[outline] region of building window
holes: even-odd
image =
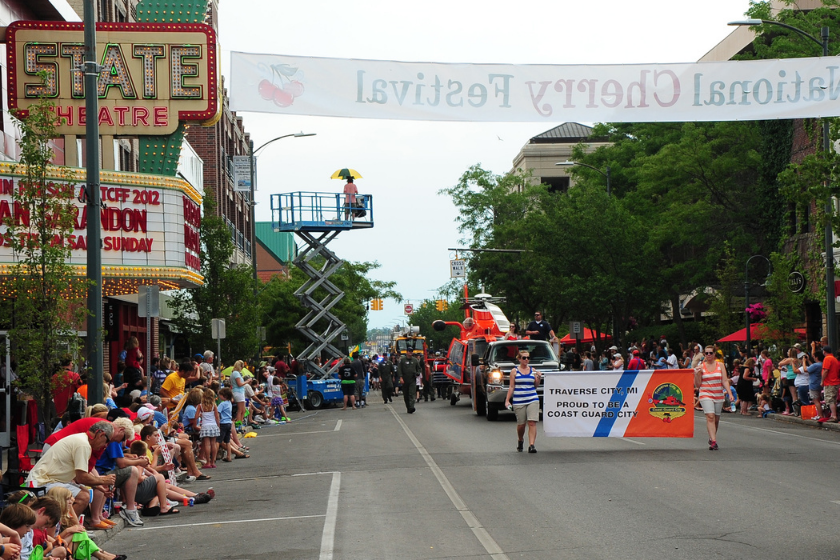
[[[570,187],[570,177],[541,177],[540,179],[541,183],[547,185],[549,193],[565,193]]]

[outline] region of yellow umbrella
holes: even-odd
[[[331,179],[346,179],[351,177],[354,179],[358,179],[362,178],[361,174],[357,171],[353,169],[347,168],[343,168],[338,170],[332,174]]]

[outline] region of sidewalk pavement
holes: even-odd
[[[828,422],[819,422],[815,420],[810,420],[791,415],[784,415],[780,413],[775,413],[767,416],[767,419],[771,419],[780,422],[791,424],[797,424],[810,427],[812,428],[823,429],[830,431],[840,432],[840,424]],[[762,413],[755,411],[750,411],[751,415],[760,417]]]

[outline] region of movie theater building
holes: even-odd
[[[101,162],[100,190],[103,206],[100,213],[103,311],[106,340],[104,347],[104,371],[114,372],[118,356],[128,338],[135,335],[144,349],[148,338],[154,353],[189,351],[167,320],[166,295],[161,298],[162,317],[153,321],[150,330],[138,313],[137,294],[140,285],[158,286],[162,292],[203,285],[199,253],[204,171],[202,159],[183,137],[186,123],[214,125],[219,116],[217,41],[213,28],[203,23],[102,23],[97,24],[97,57],[104,67],[98,79]],[[9,110],[25,111],[45,93],[52,101],[60,118],[59,137],[54,142],[56,166],[48,179],[70,183],[79,195],[74,231],[65,242],[72,248],[70,262],[79,277],[86,276],[88,207],[83,203],[86,157],[84,84],[74,69],[80,60],[79,47],[84,44],[82,23],[59,21],[55,10],[47,9],[59,0],[23,2],[27,6],[44,7],[44,12],[9,11],[0,13],[14,20],[4,22],[8,97],[3,98],[3,157],[9,161],[0,163],[0,217],[27,218],[16,213],[13,194],[22,174],[14,144],[16,134]],[[7,282],[16,258],[9,244],[0,242],[0,292]],[[37,72],[47,71],[48,81],[41,85]],[[7,228],[0,225],[0,240]],[[37,20],[42,15],[53,21]]]

